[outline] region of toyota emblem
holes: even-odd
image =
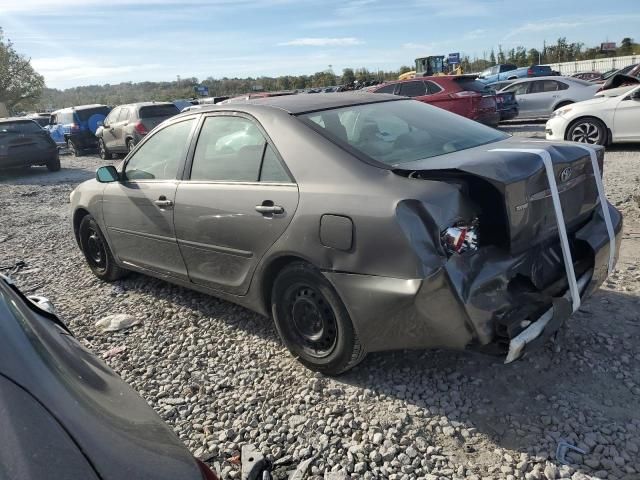
[[[571,178],[572,174],[572,169],[571,167],[567,167],[563,169],[560,174],[560,178],[561,182],[566,182]]]

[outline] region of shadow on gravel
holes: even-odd
[[[613,144],[605,148],[607,152],[631,152],[636,153],[640,152],[640,142],[638,143]]]
[[[543,453],[553,455],[558,441],[564,439],[575,445],[582,434],[607,430],[616,431],[616,425],[624,425],[636,418],[640,399],[640,368],[632,361],[640,343],[640,299],[636,296],[610,291],[601,291],[584,304],[578,313],[563,326],[554,342],[510,365],[504,365],[499,358],[463,352],[437,351],[411,351],[370,354],[358,368],[336,379],[347,384],[370,390],[377,394],[403,400],[409,408],[428,409],[430,415],[443,416],[486,434],[498,445],[521,452],[536,453],[542,443],[551,442],[554,450]],[[466,440],[460,436],[455,440],[462,445]]]

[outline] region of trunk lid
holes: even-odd
[[[598,194],[588,151],[574,145],[509,139],[453,153],[401,165],[398,172],[421,178],[465,179],[469,197],[479,206],[480,225],[484,232],[481,237],[492,239],[492,243],[502,243],[515,254],[558,235],[550,188],[544,164],[538,155],[515,151],[516,149],[543,149],[550,153],[568,232],[574,231],[587,220],[598,203]],[[600,166],[602,172],[603,149],[597,147]],[[494,151],[496,149],[513,149],[514,151]]]

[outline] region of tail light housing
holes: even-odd
[[[198,459],[194,457],[199,467],[202,474],[203,480],[219,480],[217,476],[205,463]]]
[[[472,91],[459,91],[461,92],[457,92],[450,94],[451,99],[452,98],[459,98],[478,97],[482,97],[482,94],[478,92]]]
[[[531,68],[530,67],[527,71],[527,75],[529,76],[533,76],[534,74],[534,70]]]
[[[450,256],[454,254],[462,254],[469,251],[476,251],[478,248],[478,220],[476,219],[470,223],[459,223],[444,230],[441,235],[441,242],[447,253]]]
[[[148,131],[144,124],[140,121],[139,121],[134,125],[134,129],[136,132],[137,133],[141,135],[145,135],[149,132]]]
[[[70,125],[70,132],[72,133],[76,133],[80,131],[80,127],[78,124],[74,123]]]

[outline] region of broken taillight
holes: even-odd
[[[138,121],[134,126],[135,131],[139,134],[142,135],[146,135],[148,132],[147,128],[145,126],[142,122],[143,121]]]
[[[441,237],[442,243],[446,251],[449,255],[456,254],[461,254],[470,251],[474,251],[478,249],[478,244],[477,221],[475,221],[470,224],[458,224],[448,228],[442,232]]]

